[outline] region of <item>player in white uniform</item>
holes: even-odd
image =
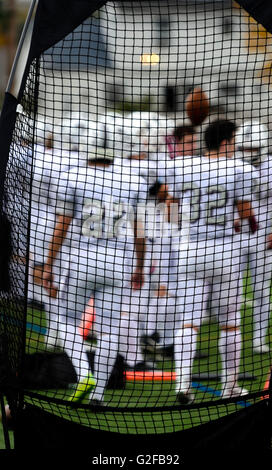
[[[165,212],[165,201],[160,199],[159,192],[158,174],[160,166],[164,168],[170,160],[167,154],[162,152],[158,153],[161,147],[160,131],[158,125],[154,126],[145,124],[141,133],[134,139],[131,151],[127,153],[127,158],[118,159],[115,163],[119,170],[131,174],[137,174],[144,178],[150,190],[146,210],[146,235],[147,241],[145,273],[145,284],[140,293],[135,294],[129,307],[128,338],[136,332],[137,337],[133,338],[134,350],[137,343],[137,354],[131,350],[138,361],[136,369],[150,367],[148,363],[143,363],[142,350],[155,353],[158,346],[170,346],[173,342],[173,325],[176,284],[172,286],[174,281],[169,270],[169,262],[174,264],[174,260],[177,260],[177,256],[172,257],[171,252],[173,241],[170,235],[170,229]],[[174,294],[170,294],[171,288]]]
[[[206,307],[205,284],[212,284],[213,298],[218,301],[218,319],[220,330],[219,348],[222,362],[222,397],[239,396],[248,392],[237,385],[241,351],[240,312],[240,268],[242,252],[242,241],[240,236],[233,233],[234,216],[236,207],[242,219],[246,218],[250,221],[252,231],[257,230],[251,207],[251,173],[231,159],[234,152],[234,137],[235,125],[228,121],[216,121],[207,128],[205,138],[208,151],[205,157],[183,158],[183,168],[174,169],[172,176],[168,175],[167,181],[169,192],[183,204],[190,205],[190,239],[181,241],[179,265],[179,301],[176,308],[182,316],[182,321],[175,334],[176,391],[178,400],[182,403],[188,403],[194,400],[191,387],[193,362],[197,344],[197,333],[202,321],[202,314]]]
[[[103,403],[104,391],[113,368],[117,354],[122,349],[121,344],[126,344],[127,338],[122,332],[121,308],[124,291],[128,296],[132,278],[132,286],[136,289],[141,288],[143,281],[143,273],[145,244],[144,233],[138,231],[139,224],[134,217],[137,204],[146,202],[146,187],[143,180],[135,175],[131,178],[116,171],[109,154],[100,154],[96,151],[88,156],[89,161],[87,168],[76,168],[70,171],[63,180],[58,195],[59,202],[57,210],[58,216],[44,271],[44,285],[49,290],[53,282],[52,265],[62,245],[68,230],[71,225],[72,240],[70,250],[66,281],[60,288],[59,297],[62,325],[60,334],[63,340],[65,350],[71,359],[78,377],[78,385],[70,400],[80,400],[94,387],[95,382],[90,371],[83,339],[78,330],[78,325],[88,300],[93,296],[96,315],[95,327],[99,334],[95,357],[94,373],[96,380],[96,386],[90,397],[92,404]],[[128,236],[126,227],[131,222],[134,227],[134,247],[131,251],[131,231]],[[134,272],[132,277],[133,261],[136,256]]]
[[[122,352],[126,359],[126,367],[132,370],[146,370],[152,367],[145,359],[142,346],[142,338],[146,331],[147,314],[149,299],[151,294],[150,271],[152,266],[151,247],[150,240],[146,237],[145,264],[145,283],[141,290],[133,291],[129,297],[129,301],[126,301],[122,306],[122,319],[124,331],[127,336],[127,344]],[[147,154],[146,150],[142,144],[140,135],[132,136],[131,148],[125,152],[121,158],[115,158],[114,164],[116,171],[133,181],[134,176],[143,178],[148,188],[155,181],[154,177],[155,167],[154,162],[147,161]],[[131,237],[131,243],[133,246],[133,237]]]
[[[272,159],[268,152],[268,143],[269,135],[268,128],[258,121],[246,121],[241,125],[237,131],[236,140],[236,152],[235,156],[253,165],[256,175],[256,183],[254,186],[254,196],[253,205],[258,221],[259,227],[258,231],[254,237],[250,237],[248,245],[248,251],[245,257],[244,268],[246,274],[248,267],[250,271],[251,287],[253,295],[253,350],[257,353],[269,353],[269,346],[266,342],[271,305],[270,299],[270,295],[272,271],[272,255],[268,238],[272,231]],[[245,233],[246,229],[242,226],[240,229]]]
[[[177,222],[177,214],[172,210],[170,222],[168,216],[165,198],[165,191],[159,180],[159,175],[162,171],[164,177],[167,170],[172,168],[172,158],[182,158],[186,155],[194,155],[196,151],[196,135],[194,129],[190,126],[180,126],[174,130],[175,144],[171,146],[171,155],[160,152],[161,146],[156,140],[158,136],[158,130],[155,125],[155,133],[152,126],[145,125],[143,135],[135,144],[128,158],[119,159],[116,163],[121,170],[140,175],[145,179],[153,195],[149,193],[148,204],[149,216],[146,233],[147,238],[146,271],[146,283],[140,294],[141,299],[135,299],[130,311],[134,310],[134,314],[130,316],[130,328],[128,328],[128,335],[136,331],[136,311],[141,312],[138,320],[140,324],[138,333],[143,335],[144,349],[154,353],[158,352],[162,349],[166,351],[172,349],[175,329],[174,324],[176,317],[175,307],[177,290],[177,271],[179,238]],[[137,358],[142,358],[140,343],[138,340]],[[160,206],[161,210],[154,210]],[[137,341],[134,338],[134,346]]]
[[[161,148],[161,133],[157,123],[148,123],[144,121],[142,125],[142,129],[136,128],[132,149],[121,158],[115,159],[115,165],[118,171],[130,174],[137,174],[144,178],[153,195],[149,194],[147,210],[147,217],[146,234],[147,240],[145,274],[145,284],[139,293],[134,292],[131,303],[123,307],[127,314],[127,333],[129,347],[127,353],[127,360],[129,367],[138,370],[150,368],[150,364],[144,360],[143,351],[149,351],[155,358],[159,348],[172,348],[173,344],[174,329],[173,324],[176,317],[175,307],[177,286],[178,236],[177,229],[173,231],[173,220],[169,224],[165,212],[165,203],[163,191],[160,191],[160,184],[157,176],[163,167],[163,173],[171,161],[170,156],[162,152],[158,153]],[[195,153],[196,143],[194,128],[188,126],[183,126],[176,129],[177,133],[176,137],[177,142],[171,154],[171,158]],[[160,211],[155,209],[160,203]]]
[[[44,145],[42,145],[42,140],[34,146],[33,158],[29,155],[32,179],[31,204],[30,245],[29,295],[43,304],[47,322],[47,332],[45,336],[45,342],[48,347],[54,347],[58,342],[58,305],[56,300],[58,285],[58,281],[61,275],[61,271],[64,267],[64,261],[60,254],[54,265],[55,283],[50,293],[45,290],[42,284],[42,270],[47,254],[48,245],[53,233],[56,217],[56,195],[58,184],[61,174],[74,166],[82,165],[86,166],[86,159],[80,161],[80,156],[78,152],[71,152],[55,148],[54,143],[54,135],[50,133],[44,133],[43,137],[44,141]]]
[[[197,149],[198,145],[197,140],[197,135],[195,130],[193,126],[187,125],[179,125],[174,128],[172,135],[169,136],[169,139],[167,139],[168,147],[168,152],[170,159],[175,158],[179,156],[192,155],[197,155]]]
[[[176,169],[182,163],[182,159],[186,156],[192,156],[197,154],[197,143],[195,129],[191,126],[185,125],[174,128],[173,135],[173,139],[168,149],[168,155],[157,154],[156,170],[157,188],[157,203],[165,203],[167,212],[164,224],[154,241],[154,250],[156,254],[157,264],[157,270],[154,272],[157,277],[157,285],[156,296],[153,296],[149,310],[147,327],[149,336],[153,330],[157,330],[160,336],[159,345],[162,351],[171,351],[173,346],[175,331],[174,325],[177,318],[176,307],[178,269],[179,229],[178,218],[179,220],[178,207],[177,201],[168,206],[167,193],[167,189],[160,181],[164,181],[167,174],[171,174],[174,166]]]

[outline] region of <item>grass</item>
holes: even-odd
[[[3,429],[2,423],[0,423],[0,450],[5,449],[6,449],[6,444]],[[8,432],[9,440],[9,444],[12,450],[14,447],[14,439],[13,432],[11,431]],[[5,403],[6,405],[6,402]]]
[[[196,426],[241,409],[245,402],[228,404],[218,403],[213,406],[180,410],[175,409],[176,401],[174,383],[169,382],[159,383],[127,382],[125,390],[107,390],[105,399],[111,407],[125,408],[134,407],[146,407],[146,412],[131,412],[127,410],[123,413],[111,411],[95,413],[84,407],[74,408],[64,402],[71,392],[67,389],[63,390],[49,390],[35,391],[39,398],[26,394],[26,401],[67,419],[97,429],[121,433],[144,434],[172,432]],[[245,284],[245,297],[247,302],[241,308],[243,344],[241,366],[241,373],[246,372],[254,376],[254,380],[246,381],[243,385],[252,392],[262,391],[271,365],[271,359],[269,354],[258,355],[252,353],[252,308],[249,301],[253,299],[249,287]],[[216,373],[220,372],[220,357],[218,353],[218,341],[219,333],[218,324],[211,322],[207,322],[202,325],[198,342],[198,350],[208,356],[194,361],[194,374],[200,374],[208,371]],[[31,309],[28,314],[27,351],[29,353],[44,349],[44,338],[43,333],[46,327],[46,320],[43,312]],[[220,389],[220,383],[211,380],[201,383],[205,388],[195,388],[196,404],[204,401],[219,400],[216,394]],[[158,369],[173,370],[174,364],[169,360],[157,364]],[[0,428],[0,449],[5,448],[2,430]],[[267,341],[272,347],[272,329],[270,325]],[[171,411],[156,411],[156,407],[167,407],[173,407]],[[64,400],[61,404],[53,402],[56,399]],[[45,400],[49,397],[53,400],[49,403]],[[30,329],[32,324],[36,325]]]

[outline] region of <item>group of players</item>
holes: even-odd
[[[90,405],[103,405],[105,390],[118,354],[123,356],[128,367],[136,368],[144,364],[143,338],[153,338],[161,347],[173,346],[176,377],[176,392],[178,403],[187,404],[193,402],[192,379],[193,363],[196,353],[199,328],[208,315],[208,304],[220,327],[219,349],[221,357],[222,398],[245,395],[249,392],[237,384],[242,346],[240,314],[244,280],[249,267],[254,303],[252,320],[254,352],[263,354],[270,351],[266,341],[270,312],[270,299],[272,231],[271,223],[272,195],[272,174],[270,167],[268,128],[258,122],[241,123],[240,127],[228,120],[215,120],[203,128],[205,150],[198,144],[199,131],[188,125],[176,126],[159,116],[139,114],[135,117],[112,119],[110,127],[104,122],[103,129],[92,126],[90,132],[83,126],[77,125],[79,139],[64,148],[57,130],[43,133],[43,142],[37,143],[31,159],[32,177],[29,289],[34,297],[44,303],[48,324],[47,342],[61,347],[70,358],[77,374],[78,382],[70,399],[76,402],[89,395]],[[87,354],[89,346],[83,334],[91,315],[91,333],[96,339],[94,366],[92,372]],[[75,134],[73,124],[69,134]]]

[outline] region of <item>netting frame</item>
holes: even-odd
[[[24,74],[22,76],[21,85],[15,92],[12,87],[16,66],[17,68],[17,59],[15,59],[14,67],[7,89],[2,113],[0,121],[0,139],[3,145],[3,156],[1,159],[1,184],[0,189],[2,189],[4,185],[4,179],[5,169],[7,161],[10,143],[12,137],[12,133],[16,117],[16,108],[24,89],[25,78],[28,72],[28,68],[36,53],[37,42],[34,46],[34,40],[30,48],[27,63],[24,70]],[[258,15],[259,11],[256,13],[251,4],[249,5],[245,2],[238,2],[256,17],[263,24],[267,26],[268,22],[267,15],[265,19]],[[21,396],[16,405],[17,411],[22,412],[23,401]],[[272,385],[270,381],[269,396],[268,402],[270,408],[271,406],[271,395]],[[9,389],[10,383],[4,385],[5,394],[9,395]],[[32,15],[36,2],[34,1],[31,7],[30,18]],[[22,41],[24,40],[27,30],[27,29],[23,32]],[[101,1],[96,3],[100,6],[106,2]],[[34,27],[33,33],[34,37],[37,32]],[[23,42],[18,51],[18,57],[19,55]],[[86,4],[88,2],[82,2]]]

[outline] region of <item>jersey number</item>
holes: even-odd
[[[221,208],[225,208],[227,201],[227,191],[223,185],[210,185],[206,190],[204,194],[210,196],[215,195],[214,199],[204,204],[204,219],[206,224],[211,225],[219,224],[220,225],[225,225],[226,221],[226,217],[225,214],[215,214],[214,211]],[[201,190],[198,185],[192,182],[193,183],[185,183],[183,186],[183,192],[187,191],[191,191],[190,208],[190,222],[193,223],[198,221],[200,217],[202,204],[201,202],[202,194]]]

